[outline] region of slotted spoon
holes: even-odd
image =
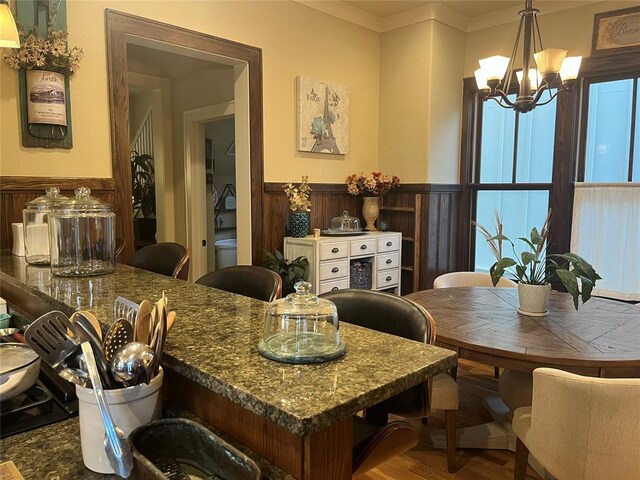
[[[117,351],[122,347],[133,340],[134,332],[132,325],[122,318],[112,324],[104,338],[102,348],[106,361],[110,363]]]

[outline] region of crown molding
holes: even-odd
[[[466,32],[472,32],[497,26],[516,22],[518,19],[518,13],[522,10],[522,6],[510,8],[468,19]],[[553,2],[551,1],[543,2],[542,6],[538,5],[536,6],[540,11],[539,18],[549,14],[593,4],[604,3],[602,0],[581,1],[581,5],[577,5],[572,2]]]
[[[422,6],[384,18],[363,11],[337,0],[328,1],[306,0],[291,0],[294,2],[378,33],[383,33],[427,21],[437,21],[466,33],[515,22],[522,7],[515,7],[484,15],[473,18],[468,17],[448,7],[444,4],[430,4]],[[540,16],[591,4],[606,3],[602,0],[582,1],[580,6],[572,2],[557,2],[547,1],[541,6]]]
[[[375,15],[361,10],[339,1],[296,0],[291,1],[345,21],[360,26],[378,33],[383,33],[382,26],[382,18]]]

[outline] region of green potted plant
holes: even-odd
[[[147,154],[140,154],[135,151],[131,151],[132,200],[136,237],[146,242],[155,243],[156,223],[155,217],[156,213],[155,182],[155,174],[153,158]]]
[[[562,283],[572,297],[575,308],[578,309],[580,296],[583,304],[589,300],[597,279],[602,279],[591,264],[581,257],[573,253],[546,254],[550,217],[550,210],[541,231],[533,227],[528,238],[522,237],[518,238],[525,243],[525,249],[518,254],[513,241],[503,234],[502,221],[496,212],[496,233],[493,234],[480,224],[474,223],[484,237],[497,260],[489,269],[494,287],[503,275],[508,275],[518,283],[519,300],[521,313],[537,315],[546,315],[551,286],[550,282],[557,279]],[[514,256],[503,255],[503,242],[509,242]]]
[[[298,257],[288,262],[280,251],[275,250],[272,252],[266,252],[267,258],[265,267],[279,274],[283,282],[283,296],[294,292],[294,286],[298,281],[307,280],[308,276],[309,260],[303,256]]]

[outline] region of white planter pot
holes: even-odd
[[[519,312],[526,315],[543,316],[548,313],[547,309],[551,288],[551,284],[539,285],[533,285],[520,283],[518,284],[519,306],[520,304]]]

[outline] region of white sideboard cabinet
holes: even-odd
[[[371,263],[371,289],[390,291],[396,294],[400,294],[401,268],[401,249],[402,241],[400,232],[369,232],[365,234],[349,236],[322,236],[317,238],[312,236],[301,238],[284,237],[284,255],[286,259],[291,260],[304,255],[309,261],[309,281],[318,295],[332,290],[354,288],[364,288],[359,285],[360,278],[351,278],[352,267],[359,264],[358,270],[368,272],[370,268],[364,268],[364,262]]]

